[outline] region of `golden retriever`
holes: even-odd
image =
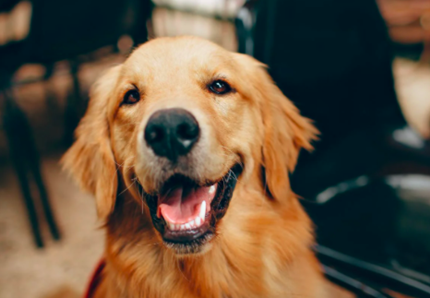
[[[193,37],[157,38],[137,48],[125,62],[109,70],[93,87],[88,109],[76,132],[76,141],[63,158],[63,163],[84,189],[94,194],[99,217],[105,222],[106,238],[106,265],[94,297],[101,298],[154,298],[161,297],[176,298],[193,297],[216,298],[286,297],[309,298],[336,297],[322,273],[311,248],[314,242],[312,224],[289,186],[289,171],[293,170],[301,148],[309,149],[317,131],[308,119],[301,116],[295,107],[274,84],[262,64],[248,56],[227,51],[208,41]]]

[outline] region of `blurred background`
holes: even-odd
[[[149,39],[161,36],[194,35],[209,39],[230,50],[250,54],[269,65],[269,71],[282,90],[301,110],[304,115],[313,119],[322,133],[313,154],[301,154],[297,170],[291,178],[293,189],[303,198],[303,204],[315,222],[319,245],[316,249],[322,261],[330,266],[380,288],[393,288],[414,297],[430,297],[430,262],[430,96],[430,0],[255,0],[251,1],[239,0],[76,0],[72,1],[36,0],[30,1],[0,0],[0,298],[25,297],[80,297],[102,252],[104,241],[91,196],[82,193],[58,165],[59,158],[73,141],[73,132],[86,107],[89,87],[106,69],[123,61],[133,48]]]

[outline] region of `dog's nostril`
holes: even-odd
[[[176,132],[179,138],[183,139],[184,140],[191,140],[197,137],[199,133],[199,131],[198,126],[194,125],[190,125],[189,123],[184,123],[179,125]]]
[[[189,153],[199,137],[200,133],[199,125],[193,115],[184,109],[166,109],[155,112],[150,118],[145,129],[145,139],[148,146],[151,147],[156,155],[166,157],[175,162],[178,156],[185,155]]]
[[[153,143],[155,142],[159,142],[163,140],[164,136],[164,131],[159,127],[154,127],[153,129],[149,131],[147,136],[146,138],[147,142]]]

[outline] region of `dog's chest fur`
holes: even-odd
[[[97,298],[165,298],[182,298],[187,297],[206,298],[299,297],[324,297],[321,290],[322,279],[318,271],[317,263],[309,248],[312,239],[307,221],[297,216],[301,209],[294,210],[294,217],[289,214],[279,218],[262,216],[263,213],[248,214],[249,218],[242,219],[236,223],[229,219],[230,228],[226,227],[207,253],[197,256],[179,258],[163,245],[142,211],[131,203],[119,203],[107,227],[107,265]],[[258,230],[252,225],[260,225]],[[273,226],[281,227],[275,230]]]

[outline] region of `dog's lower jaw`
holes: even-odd
[[[171,250],[178,258],[183,258],[203,255],[210,250],[212,246],[211,242],[215,236],[215,235],[211,233],[206,234],[201,236],[203,238],[204,244],[192,244],[194,243],[183,245],[185,244],[175,243],[163,241],[163,243],[167,249]]]

